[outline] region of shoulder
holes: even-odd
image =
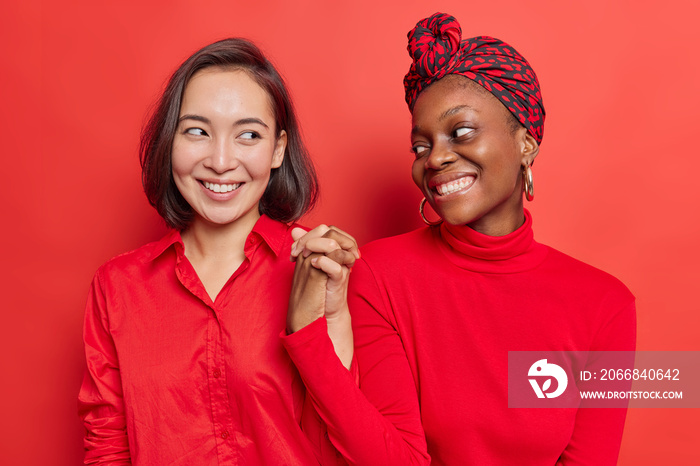
[[[545,276],[558,276],[550,286],[552,296],[558,293],[571,304],[567,308],[567,312],[571,313],[577,328],[581,330],[587,328],[589,337],[588,348],[594,351],[610,350],[621,351],[634,351],[636,336],[636,314],[635,297],[621,281],[612,275],[554,249],[549,247],[550,251],[544,264]],[[579,319],[574,318],[578,315]]]
[[[360,248],[361,258],[355,263],[351,277],[351,283],[370,280],[384,287],[394,284],[406,282],[411,282],[417,278],[426,261],[433,261],[440,253],[435,242],[435,233],[429,228],[425,227],[399,235],[375,240]]]
[[[395,262],[396,255],[400,254],[401,260],[415,260],[425,256],[426,248],[434,247],[434,243],[435,235],[431,228],[424,227],[399,235],[375,240],[360,248],[362,257],[370,263]]]
[[[140,247],[120,254],[106,261],[103,265],[99,267],[96,273],[96,279],[101,279],[105,277],[113,278],[140,275],[143,271],[151,269],[153,264],[159,260],[173,245],[177,243],[181,244],[180,234],[176,231],[169,231],[163,238],[146,244]]]
[[[582,289],[600,296],[606,296],[625,301],[634,301],[634,296],[624,283],[614,276],[602,270],[570,256],[549,246],[545,246],[549,251],[546,259],[541,266],[544,272],[558,275],[560,279],[576,284],[577,288]]]

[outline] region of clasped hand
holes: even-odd
[[[294,228],[291,233],[295,241],[292,246],[290,260],[296,262],[294,277],[289,303],[287,327],[289,333],[294,333],[324,315],[329,322],[340,319],[349,318],[347,302],[347,292],[350,269],[354,263],[360,256],[356,241],[348,234],[333,226],[321,225],[307,232],[300,228]]]

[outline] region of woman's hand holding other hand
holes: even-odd
[[[288,311],[287,328],[289,333],[295,332],[321,317],[326,316],[328,331],[338,356],[347,368],[352,360],[352,334],[347,299],[348,281],[351,267],[360,256],[356,241],[348,234],[333,226],[321,225],[308,232],[296,227],[292,232],[292,236],[295,241],[292,246],[290,260],[296,261],[296,265]]]

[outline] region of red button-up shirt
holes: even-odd
[[[305,388],[279,337],[286,327],[286,315],[294,266],[289,260],[291,227],[262,216],[246,240],[244,261],[213,302],[186,257],[180,234],[174,230],[161,240],[111,259],[97,271],[88,299],[84,331],[87,370],[79,396],[80,413],[86,428],[86,464],[206,464],[305,465],[332,462],[336,454],[326,439],[322,425],[305,399]]]

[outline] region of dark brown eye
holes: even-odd
[[[459,138],[467,135],[474,131],[474,129],[473,128],[465,127],[459,127],[461,128],[457,128],[454,132],[454,137]]]
[[[251,140],[260,138],[260,136],[257,132],[253,131],[248,131],[243,133],[238,137],[241,137],[243,139],[249,139]]]
[[[428,147],[423,145],[416,145],[411,148],[411,150],[416,156],[420,156],[425,153],[428,149]]]
[[[208,134],[203,129],[194,127],[192,128],[187,128],[183,133],[198,136],[205,136]]]

